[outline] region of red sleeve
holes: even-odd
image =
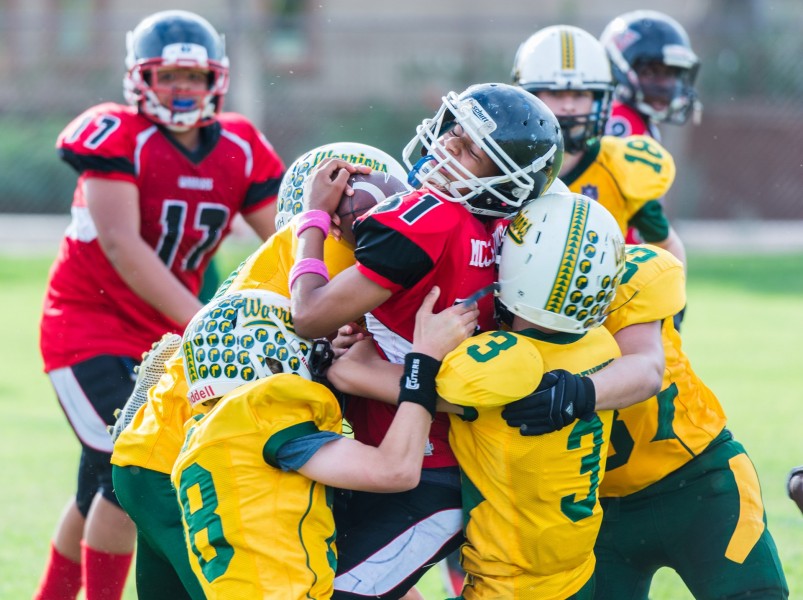
[[[248,143],[252,157],[253,163],[249,180],[249,186],[241,210],[242,214],[248,214],[269,204],[275,202],[285,170],[285,165],[265,136],[246,118],[236,113],[225,113],[219,116],[225,130],[231,131]]]
[[[72,121],[58,137],[56,145],[58,155],[82,176],[114,179],[135,182],[134,150],[137,136],[148,123],[138,116],[133,108],[111,103],[106,103],[91,108]]]
[[[367,214],[355,227],[356,246],[355,255],[359,271],[373,281],[394,292],[412,287],[433,270],[433,266],[444,251],[451,236],[455,221],[452,211],[463,208],[440,199],[430,193],[416,191]]]
[[[627,137],[633,135],[650,135],[647,124],[638,111],[628,105],[615,101],[612,107],[611,115],[606,125],[605,134],[620,137]]]

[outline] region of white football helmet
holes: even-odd
[[[532,323],[551,330],[573,333],[580,333],[600,325],[604,320],[625,266],[624,240],[616,220],[601,204],[579,194],[548,193],[524,208],[509,225],[505,236],[500,258],[498,307],[502,321],[511,322],[513,313]]]
[[[471,86],[459,95],[452,91],[442,98],[443,103],[434,117],[425,120],[416,128],[416,135],[403,150],[403,161],[411,171],[408,179],[411,185],[431,188],[447,195],[446,199],[464,204],[471,213],[493,217],[507,217],[542,194],[558,174],[563,158],[563,142],[559,124],[551,110],[538,99],[518,88],[507,84],[490,83]],[[442,143],[440,138],[458,124],[493,161],[499,169],[499,175],[479,178],[461,165]]]
[[[293,328],[289,299],[275,293],[263,290],[240,290],[214,299],[195,315],[186,328],[182,342],[185,373],[189,387],[188,400],[193,406],[221,396],[243,384],[278,373],[293,373],[312,380],[310,365],[313,343],[296,335]]]
[[[183,131],[210,124],[221,110],[229,82],[229,60],[225,51],[225,40],[208,21],[189,11],[169,10],[156,13],[147,17],[132,31],[128,32],[126,40],[127,52],[125,62],[127,70],[124,79],[124,94],[128,103],[138,107],[146,117],[174,131]],[[199,95],[166,89],[171,95],[170,107],[162,104],[157,95],[156,71],[163,67],[188,67],[208,70],[209,83],[207,91]]]
[[[564,136],[565,151],[572,153],[581,152],[588,141],[601,136],[610,113],[613,88],[613,79],[607,54],[602,44],[591,34],[577,27],[566,25],[559,25],[543,28],[521,44],[516,54],[512,74],[513,82],[534,94],[547,90],[555,91],[580,90],[593,92],[594,100],[592,111],[587,114],[557,117]]]
[[[404,183],[407,179],[407,172],[400,163],[382,150],[365,144],[350,142],[338,142],[320,146],[300,155],[288,168],[281,182],[277,202],[277,213],[275,219],[275,225],[277,230],[289,223],[292,217],[303,211],[303,192],[305,183],[310,172],[326,158],[337,157],[353,164],[370,166],[374,171],[386,173]]]

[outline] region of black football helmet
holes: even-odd
[[[686,31],[677,21],[659,11],[639,10],[620,15],[606,26],[600,38],[611,60],[612,72],[617,85],[616,98],[632,106],[655,121],[683,125],[693,112],[697,122],[702,109],[694,86],[700,62],[692,48]],[[638,74],[639,68],[650,63],[658,63],[675,71],[676,76],[667,83],[660,84],[643,81]],[[666,103],[666,108],[658,110],[648,102],[652,98]]]
[[[152,120],[176,131],[182,131],[210,124],[222,108],[224,96],[228,90],[229,76],[229,61],[225,51],[225,39],[205,19],[193,13],[179,10],[169,10],[156,13],[147,17],[132,31],[127,34],[126,74],[124,78],[124,91],[126,99],[130,104],[138,106],[141,112]],[[170,106],[162,105],[156,93],[156,70],[162,67],[188,67],[208,70],[209,84],[206,92],[194,96],[185,92],[171,94]]]
[[[413,185],[431,187],[448,193],[451,200],[465,204],[471,213],[493,217],[503,217],[514,213],[544,192],[558,175],[563,157],[563,142],[560,126],[554,114],[540,100],[521,88],[499,83],[473,85],[459,95],[452,91],[442,98],[443,104],[433,118],[424,120],[416,129],[416,135],[404,149],[403,160],[411,172],[407,180]],[[463,166],[443,146],[439,138],[458,124],[499,168],[500,175],[478,178]],[[422,158],[413,163],[411,158],[420,144]]]

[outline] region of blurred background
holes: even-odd
[[[154,0],[1,0],[0,15],[0,214],[67,214],[76,175],[55,156],[54,143],[59,130],[87,107],[105,101],[121,102],[126,33],[148,14],[168,7],[192,10],[204,16],[226,36],[232,83],[225,108],[244,113],[262,129],[287,164],[305,150],[326,142],[348,140],[374,144],[398,157],[420,120],[434,111],[444,93],[484,81],[509,81],[514,53],[521,42],[540,27],[562,23],[579,25],[598,37],[607,22],[622,12],[649,7],[668,13],[684,25],[701,60],[698,89],[705,108],[700,126],[662,126],[664,142],[678,162],[678,178],[669,196],[668,213],[675,222],[714,220],[755,226],[803,221],[803,62],[803,11],[799,0],[557,0],[480,2],[476,0],[408,0],[402,3],[359,0],[174,0],[170,5]]]

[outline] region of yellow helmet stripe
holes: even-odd
[[[560,34],[561,56],[561,66],[562,70],[575,70],[575,63],[576,59],[575,52],[574,36],[569,30],[561,30]]]
[[[565,302],[579,257],[582,243],[583,235],[589,215],[588,203],[584,201],[574,200],[566,242],[558,273],[546,304],[546,310],[559,314]]]

